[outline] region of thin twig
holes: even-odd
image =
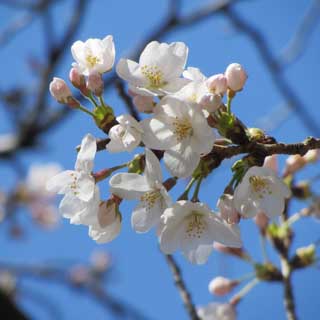
[[[173,275],[174,281],[184,305],[189,315],[191,320],[201,320],[197,314],[197,312],[192,300],[191,296],[182,278],[181,272],[179,267],[175,261],[172,255],[165,255],[166,260],[168,264]]]

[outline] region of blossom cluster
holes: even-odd
[[[139,201],[131,216],[132,228],[139,233],[156,230],[161,250],[168,255],[179,249],[191,263],[201,264],[206,262],[216,242],[229,247],[240,248],[242,244],[238,224],[241,218],[252,218],[262,212],[272,219],[283,212],[286,198],[290,197],[290,190],[275,171],[258,163],[242,160],[233,167],[234,174],[232,180],[216,204],[220,212],[215,212],[198,198],[201,183],[211,172],[212,149],[218,139],[236,143],[229,134],[237,124],[237,119],[231,111],[231,101],[243,88],[248,77],[243,67],[236,63],[230,64],[224,72],[206,77],[198,68],[186,67],[189,49],[183,42],[166,43],[150,42],[141,54],[138,62],[121,58],[116,67],[117,75],[128,84],[128,91],[138,111],[146,114],[140,123],[129,114],[114,116],[114,110],[103,101],[103,74],[112,70],[115,60],[115,49],[112,35],[102,39],[90,39],[85,42],[78,41],[73,44],[71,50],[74,60],[70,74],[70,82],[95,106],[93,111],[86,109],[74,96],[65,81],[56,77],[50,84],[50,92],[57,101],[83,111],[92,116],[98,127],[108,134],[109,139],[105,149],[110,153],[131,152],[141,145],[145,151],[126,164],[93,173],[94,159],[97,149],[97,140],[89,133],[83,138],[74,169],[61,172],[50,180],[46,186],[49,191],[65,195],[60,204],[60,213],[74,224],[88,225],[90,237],[99,243],[110,242],[120,233],[122,221],[119,207],[123,199]],[[169,192],[179,178],[189,178],[190,182],[185,191],[175,202]],[[107,200],[101,200],[98,183],[108,177],[111,197]],[[161,164],[161,159],[171,178],[164,181]],[[123,168],[128,168],[128,172],[112,173]],[[191,201],[188,194],[194,186],[194,193]]]

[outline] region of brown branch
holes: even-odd
[[[310,150],[316,149],[320,149],[320,139],[312,138],[308,138],[303,142],[292,144],[279,143],[269,144],[264,144],[255,142],[251,142],[247,144],[238,146],[228,146],[214,145],[210,155],[218,155],[221,159],[225,159],[230,158],[237,155],[247,153],[260,153],[266,156],[274,154],[283,154],[290,155],[299,154],[302,156]]]
[[[201,320],[197,314],[197,312],[192,300],[191,296],[182,278],[181,272],[179,267],[175,261],[172,255],[165,255],[166,260],[173,275],[174,281],[184,305],[189,315],[191,320]]]

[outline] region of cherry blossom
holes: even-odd
[[[208,154],[211,150],[215,140],[215,136],[212,130],[207,123],[207,121],[201,111],[194,108],[189,104],[182,101],[176,98],[168,96],[162,99],[160,103],[154,108],[154,117],[142,121],[141,124],[144,130],[143,141],[148,148],[160,150],[165,150],[164,157],[164,162],[171,174],[178,177],[186,177],[190,176],[198,164],[202,155]]]
[[[129,83],[131,90],[142,95],[153,96],[161,96],[176,92],[188,82],[187,80],[180,77],[184,69],[187,60],[188,52],[188,47],[182,42],[174,42],[170,44],[164,43],[160,43],[156,41],[152,41],[144,49],[140,56],[139,63],[126,59],[121,59],[116,68],[119,77],[125,80]]]
[[[71,46],[71,51],[73,58],[77,62],[73,63],[73,67],[77,68],[79,72],[86,76],[93,72],[104,73],[112,69],[114,63],[115,57],[115,49],[112,35],[108,35],[103,39],[89,39],[85,42],[77,41]]]
[[[161,223],[159,229],[159,238],[161,250],[166,254],[171,254],[177,250],[180,249],[188,260],[192,263],[197,264],[202,264],[206,262],[213,249],[213,243],[216,241],[230,247],[241,247],[242,245],[238,228],[231,228],[219,217],[215,214],[203,203],[195,203],[182,200],[177,202],[171,207],[165,210],[161,218]]]
[[[114,153],[116,152],[131,151],[137,147],[140,144],[143,131],[141,125],[130,115],[122,115],[116,118],[116,119],[119,124],[112,127],[109,132],[110,141],[106,147],[108,151]]]
[[[132,199],[136,199],[140,200],[139,204],[133,211],[131,220],[133,229],[138,232],[146,232],[159,224],[161,216],[165,209],[171,205],[171,199],[162,183],[162,174],[159,161],[152,151],[146,149],[146,166],[143,176],[135,173],[118,173],[111,178],[109,182],[111,192],[121,198],[132,200]]]
[[[239,213],[245,217],[253,217],[262,211],[270,218],[280,215],[283,212],[285,204],[285,199],[290,196],[290,191],[286,184],[278,177],[272,169],[254,166],[250,168],[236,188],[234,194],[234,204]]]
[[[201,320],[235,320],[236,318],[236,312],[233,306],[229,304],[217,303],[211,303],[206,306],[198,308],[197,313]]]

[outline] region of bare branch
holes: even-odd
[[[174,259],[172,255],[165,255],[166,260],[172,273],[175,283],[176,286],[179,292],[180,296],[187,311],[189,315],[191,320],[201,320],[197,314],[197,312],[192,300],[191,296],[183,280],[179,266],[177,264]]]

